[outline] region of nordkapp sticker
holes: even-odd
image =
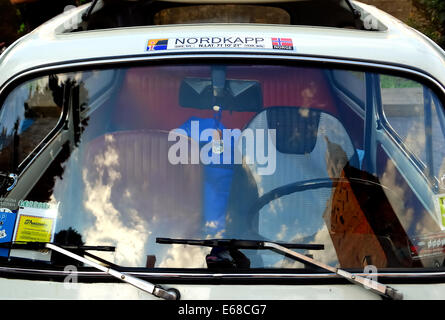
[[[166,50],[177,50],[200,49],[231,49],[276,50],[289,50],[294,51],[295,49],[292,38],[252,36],[242,36],[237,35],[233,36],[227,36],[221,37],[217,36],[195,37],[186,37],[155,39],[149,39],[146,46],[146,51],[150,52]]]

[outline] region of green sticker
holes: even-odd
[[[438,199],[440,215],[441,227],[444,228],[445,226],[445,195],[441,195],[436,199]]]
[[[35,201],[21,200],[19,202],[19,206],[22,207],[34,208],[39,209],[47,209],[51,208],[51,204],[47,203],[39,202]]]
[[[445,230],[445,194],[439,194],[434,197],[435,198],[435,202],[436,210],[438,216],[439,224],[442,230]]]

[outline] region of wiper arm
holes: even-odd
[[[181,239],[157,238],[155,242],[166,244],[180,244],[197,245],[213,247],[223,247],[241,249],[268,249],[293,258],[298,261],[307,264],[315,266],[336,274],[355,284],[360,285],[381,296],[395,300],[403,300],[403,294],[391,287],[380,283],[374,280],[355,275],[339,268],[335,268],[304,255],[291,250],[289,248],[298,249],[321,250],[325,247],[320,244],[294,244],[284,243],[284,244],[266,241],[227,239],[217,239],[199,240]]]
[[[88,253],[88,255],[101,262],[109,265],[107,266],[102,265],[91,260],[76,254],[64,248],[103,251],[114,251],[115,247],[101,246],[61,246],[50,243],[34,242],[22,243],[10,242],[1,244],[2,247],[6,246],[25,249],[36,250],[49,249],[57,252],[78,261],[104,272],[120,280],[136,287],[157,297],[169,300],[180,300],[180,294],[178,290],[173,288],[165,289],[158,285],[155,285],[149,282],[124,273],[109,267],[110,263],[105,260]]]
[[[390,299],[397,300],[403,300],[403,294],[397,290],[389,286],[380,283],[374,280],[355,275],[346,271],[342,269],[333,267],[291,250],[276,243],[270,242],[265,242],[264,247],[283,254],[292,256],[294,258],[298,261],[316,266],[326,270],[334,273],[346,279],[355,284],[362,285],[362,286],[379,295]]]
[[[158,285],[155,285],[149,282],[135,277],[108,267],[104,266],[93,261],[80,256],[60,247],[50,243],[46,243],[45,246],[47,248],[58,252],[88,265],[104,272],[114,277],[132,285],[157,297],[162,298],[168,300],[179,300],[180,296],[179,291],[173,288],[165,289]]]

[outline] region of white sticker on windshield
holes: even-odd
[[[210,36],[208,37],[184,37],[172,38],[150,39],[147,41],[146,51],[150,52],[168,50],[208,49],[255,49],[259,50],[264,49],[279,51],[295,51],[295,47],[291,38],[273,37],[225,36],[225,37]]]

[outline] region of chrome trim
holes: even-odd
[[[9,191],[13,190],[17,183],[18,177],[16,174],[12,173],[7,176],[13,180],[13,182],[6,190],[6,191],[10,192]]]
[[[380,135],[386,134],[389,138],[398,148],[404,155],[413,166],[419,173],[425,181],[426,183],[431,185],[431,182],[422,169],[418,164],[425,166],[421,160],[417,159],[419,158],[411,152],[403,142],[398,135],[394,131],[394,134],[390,131],[388,129],[384,124],[382,128],[377,130],[377,138]],[[382,143],[382,147],[389,156],[389,153],[385,146]],[[413,156],[417,160],[419,160],[418,163],[413,160]],[[383,141],[379,140],[380,144]],[[400,170],[397,166],[397,164],[395,164],[396,167]]]
[[[418,165],[422,166],[424,170],[428,167],[423,160],[418,157],[404,142],[404,138],[399,135],[398,131],[393,127],[389,121],[385,111],[382,95],[380,97],[382,100],[380,104],[376,109],[376,114],[382,125],[382,130],[384,130],[400,148],[404,150],[404,152],[407,156],[407,157],[412,163],[422,174],[427,181],[427,182],[431,183],[430,178],[425,175],[423,170]],[[442,102],[441,105],[443,107]]]
[[[17,182],[21,178],[24,173],[29,169],[36,158],[42,154],[46,150],[49,145],[55,141],[59,135],[58,134],[62,131],[63,127],[62,125],[68,116],[68,111],[65,115],[63,111],[55,127],[41,140],[43,141],[49,139],[45,145],[41,142],[34,148],[18,166],[20,169],[18,172],[18,177]],[[54,157],[58,155],[61,150],[60,147]],[[25,162],[27,166],[20,168]],[[49,162],[45,170],[47,169],[50,164]],[[33,153],[34,157],[30,157]],[[66,107],[61,107],[64,109]],[[1,110],[1,105],[0,108]]]
[[[17,166],[17,170],[19,170],[16,175],[14,185],[10,190],[8,187],[7,192],[12,191],[18,181],[22,177],[23,173],[27,171],[30,166],[33,162],[35,158],[45,151],[48,146],[56,139],[57,135],[61,130],[64,122],[67,118],[69,113],[68,107],[67,109],[64,104],[61,107],[61,112],[59,118],[54,126],[42,139]],[[0,90],[0,98],[1,96],[6,86],[3,86]],[[48,140],[46,144],[41,143],[46,140]],[[0,105],[0,110],[2,109],[3,105]],[[18,77],[19,78],[23,77],[20,74]],[[60,152],[60,148],[56,155]],[[30,156],[34,154],[33,158]],[[24,163],[27,165],[23,167]],[[25,84],[24,82],[19,85]],[[15,88],[10,91],[12,92]],[[11,80],[15,81],[16,79]]]

